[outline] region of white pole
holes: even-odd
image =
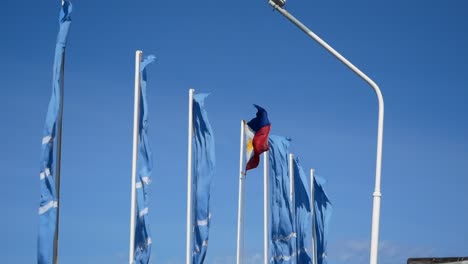
[[[289,155],[289,172],[290,178],[289,176],[290,184],[290,195],[291,209],[293,216],[295,212],[294,207],[294,177],[293,162],[294,156],[291,152]]]
[[[64,76],[65,54],[65,50],[62,59],[60,72],[61,78],[60,95],[60,106],[58,119],[57,126],[57,143],[56,150],[57,148],[56,157],[56,166],[55,170],[56,176],[55,186],[56,190],[57,202],[58,206],[57,207],[56,222],[53,249],[53,263],[58,264],[59,225],[60,215],[60,195],[61,163],[61,153],[62,139],[63,117],[63,109],[64,87]]]
[[[192,150],[193,128],[193,97],[195,90],[193,89],[189,89],[189,98],[188,133],[188,154],[187,173],[188,177],[187,178],[187,229],[186,240],[187,238],[186,245],[186,264],[190,264],[191,260],[191,251],[192,229]]]
[[[268,201],[269,193],[268,195],[269,190],[268,171],[268,167],[269,151],[265,151],[263,156],[264,160],[264,264],[268,264],[269,262],[268,255],[269,257],[269,250],[268,231],[268,222],[269,210]]]
[[[238,212],[237,235],[237,242],[236,263],[241,264],[241,243],[243,231],[243,222],[242,224],[243,218],[243,188],[245,176],[246,172],[243,171],[245,170],[244,163],[244,155],[245,149],[244,145],[245,145],[244,141],[245,135],[244,136],[245,130],[245,122],[243,119],[241,122],[240,151],[239,173],[239,177]]]
[[[134,99],[134,111],[133,134],[132,161],[132,168],[131,191],[131,195],[130,232],[130,236],[129,263],[132,264],[134,260],[134,249],[135,227],[135,220],[136,214],[135,210],[136,200],[136,189],[137,157],[138,143],[139,137],[138,133],[139,123],[139,116],[140,94],[140,64],[142,56],[142,51],[138,50],[137,49],[135,59],[135,76]]]
[[[311,186],[310,188],[311,192],[310,205],[311,203],[312,229],[312,256],[313,264],[317,264],[317,259],[316,240],[315,220],[314,218],[315,216],[314,196],[314,169],[311,169],[310,172],[310,182]]]
[[[373,194],[373,203],[372,224],[371,237],[370,260],[370,264],[378,264],[378,253],[379,231],[380,214],[381,194],[381,172],[382,154],[383,136],[384,114],[384,103],[383,96],[377,84],[365,74],[328,44],[303,24],[294,17],[288,12],[276,4],[271,0],[268,3],[281,13],[310,37],[317,42],[329,52],[337,58],[350,69],[369,84],[373,89],[377,96],[379,108],[378,115],[377,149],[376,162],[375,187]]]
[[[289,176],[290,183],[289,181],[290,187],[290,197],[291,209],[291,213],[293,217],[293,234],[297,235],[296,217],[295,216],[296,212],[295,211],[295,192],[294,187],[295,189],[294,180],[294,176],[295,178],[294,171],[293,163],[294,161],[294,156],[291,152],[289,155]],[[296,254],[298,255],[300,253],[300,249],[297,248],[297,242],[296,245],[296,250],[295,254],[293,251],[293,255]]]

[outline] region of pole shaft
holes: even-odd
[[[190,88],[189,93],[189,98],[188,133],[188,150],[187,173],[187,227],[186,233],[187,231],[186,238],[186,264],[190,264],[191,258],[191,251],[192,229],[192,170],[192,150],[193,128],[193,97],[195,90]]]
[[[293,164],[294,160],[294,156],[291,152],[289,155],[289,176],[290,183],[289,181],[290,193],[291,213],[293,221],[293,233],[295,233],[297,238],[296,212],[295,203],[295,190],[294,177],[295,177]],[[300,250],[297,246],[297,239],[296,241],[296,249],[295,253],[298,257]]]
[[[60,196],[61,164],[61,156],[62,140],[63,118],[63,114],[64,80],[64,74],[65,54],[65,50],[62,59],[60,74],[61,78],[60,79],[60,104],[58,120],[57,125],[57,132],[56,161],[55,176],[56,174],[55,182],[57,205],[56,223],[54,239],[53,250],[53,263],[58,264],[59,229],[60,211]]]
[[[131,190],[131,201],[130,224],[129,263],[132,264],[134,260],[134,243],[135,237],[136,199],[136,185],[137,163],[137,156],[139,136],[138,134],[139,126],[139,117],[140,95],[140,64],[142,56],[142,51],[137,50],[135,57],[135,76],[134,99],[134,111],[133,134],[132,159],[132,167]]]
[[[268,167],[269,151],[265,151],[263,155],[264,161],[264,264],[268,264],[269,262],[268,256],[269,254],[269,250],[268,231],[268,218],[269,214],[268,199],[269,193],[268,195],[269,190],[268,171]]]
[[[338,59],[346,66],[369,84],[373,89],[377,96],[379,109],[378,114],[377,151],[376,160],[375,188],[373,194],[373,205],[372,222],[371,237],[370,260],[370,264],[377,264],[378,262],[379,223],[380,219],[381,188],[381,174],[382,154],[383,136],[384,114],[384,103],[383,96],[380,89],[377,84],[364,73],[344,57],[328,44],[303,24],[294,17],[288,12],[270,0],[269,3],[289,20],[333,55]]]
[[[243,217],[243,193],[245,174],[244,169],[245,171],[244,164],[244,153],[245,145],[244,141],[245,137],[244,132],[245,134],[245,122],[243,119],[241,122],[240,151],[239,173],[239,177],[238,212],[237,235],[237,242],[236,263],[241,264],[241,243],[243,231],[243,221],[242,223]]]
[[[314,169],[310,169],[310,180],[311,188],[310,186],[311,194],[311,199],[310,197],[311,203],[310,201],[311,206],[311,210],[312,214],[311,213],[312,219],[312,256],[313,264],[317,264],[317,259],[316,240],[315,220],[315,208],[314,204],[315,200],[314,193]]]
[[[378,264],[378,251],[379,233],[380,213],[381,197],[382,195],[380,190],[381,176],[382,151],[383,139],[383,126],[384,122],[383,105],[383,100],[382,105],[379,109],[378,130],[377,150],[376,169],[376,176],[375,189],[373,195],[373,205],[371,237],[370,263],[371,264]]]
[[[289,176],[290,183],[289,181],[290,187],[290,193],[289,193],[291,205],[291,209],[293,216],[294,214],[294,177],[293,162],[294,156],[291,152],[289,155],[289,172],[290,178]]]

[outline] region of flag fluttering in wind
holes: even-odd
[[[193,146],[192,153],[192,157],[193,165],[192,170],[193,176],[192,181],[193,191],[193,210],[192,223],[194,227],[194,235],[192,238],[192,264],[203,264],[206,256],[208,244],[210,221],[211,221],[210,204],[210,196],[211,182],[213,177],[215,164],[215,146],[214,135],[204,105],[205,99],[209,94],[195,94],[193,100],[193,129],[194,135],[192,141]]]
[[[251,120],[248,123],[242,119],[241,128],[241,142],[239,178],[239,190],[238,213],[237,238],[237,246],[236,259],[237,263],[241,263],[244,254],[243,249],[244,240],[243,233],[244,211],[243,207],[244,185],[247,171],[258,167],[261,154],[269,149],[268,138],[271,126],[266,110],[259,106],[254,104],[257,110],[256,117]],[[267,198],[265,198],[263,203],[267,204]],[[265,240],[267,239],[265,234]]]
[[[316,264],[327,264],[327,249],[328,227],[329,222],[333,210],[332,205],[323,187],[326,181],[323,179],[318,177],[314,177],[314,191],[314,211],[313,224],[314,226],[317,262]]]
[[[292,213],[292,206],[289,194],[290,194],[289,168],[288,163],[289,146],[291,141],[288,138],[274,135],[269,137],[269,170],[270,192],[270,216],[271,214],[270,248],[271,260],[275,263],[291,263],[295,258],[295,252],[296,234],[294,231],[294,221]]]
[[[256,107],[257,111],[256,117],[251,120],[247,123],[245,127],[246,141],[246,171],[257,167],[259,163],[260,157],[261,154],[269,149],[268,142],[268,138],[271,126],[268,117],[266,110],[261,107],[257,105],[253,105]]]
[[[152,153],[148,137],[148,128],[149,128],[147,92],[147,81],[146,66],[156,60],[155,56],[151,55],[140,63],[140,85],[141,89],[140,94],[139,119],[139,126],[138,131],[139,137],[138,150],[137,173],[138,177],[135,184],[136,192],[136,215],[134,246],[134,264],[145,264],[149,263],[151,252],[151,246],[152,242],[147,218],[149,202],[149,185],[151,181],[151,174],[153,166],[152,157]]]
[[[55,160],[57,153],[61,151],[58,148],[61,125],[62,105],[64,70],[64,63],[65,51],[69,29],[71,22],[72,3],[64,1],[60,11],[59,22],[59,32],[57,37],[54,60],[52,94],[49,104],[43,133],[40,172],[40,190],[41,194],[39,212],[38,247],[38,264],[48,264],[53,262],[54,256],[54,245],[58,232],[57,228],[58,220],[58,206],[59,206],[57,185],[55,184],[60,181],[56,177],[60,172],[56,170],[55,166],[58,160]]]
[[[293,187],[294,185],[295,223],[297,238],[297,263],[306,264],[312,263],[311,252],[310,250],[311,246],[311,231],[312,218],[310,200],[310,191],[308,181],[303,169],[299,162],[299,158],[295,158],[293,162],[294,182]]]

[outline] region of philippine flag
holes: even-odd
[[[257,113],[255,118],[254,118],[245,125],[246,147],[246,171],[252,169],[256,168],[258,166],[261,154],[269,149],[268,140],[271,125],[268,119],[267,111],[261,107],[257,105],[253,105],[257,108]]]

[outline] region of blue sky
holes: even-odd
[[[368,261],[377,125],[377,102],[372,90],[361,80],[271,8],[266,1],[143,1],[75,1],[66,62],[60,237],[60,263],[126,263],[128,254],[134,62],[136,48],[159,57],[148,69],[151,144],[155,154],[150,214],[153,239],[153,263],[183,263],[185,251],[187,96],[190,86],[201,92],[213,92],[207,100],[207,109],[217,141],[217,167],[212,190],[212,225],[207,263],[233,263],[235,254],[238,180],[239,120],[254,117],[253,102],[269,110],[273,133],[293,137],[292,149],[306,167],[315,167],[318,174],[328,179],[327,190],[334,204],[334,214],[331,222],[329,258],[333,264],[362,264]],[[382,182],[381,248],[380,264],[402,263],[409,257],[468,255],[468,192],[468,145],[467,100],[468,66],[467,2],[462,0],[441,1],[399,0],[382,3],[368,0],[352,1],[310,1],[288,0],[287,9],[374,79],[382,88],[386,104]],[[0,254],[6,263],[33,263],[36,259],[39,189],[39,166],[41,134],[50,95],[54,47],[58,26],[59,1],[7,1],[0,2],[0,81],[2,92],[0,108],[2,148],[0,161],[3,173],[0,196],[3,206],[0,222]],[[246,257],[250,263],[258,263],[262,253],[262,180],[261,169],[249,174],[246,191]]]

